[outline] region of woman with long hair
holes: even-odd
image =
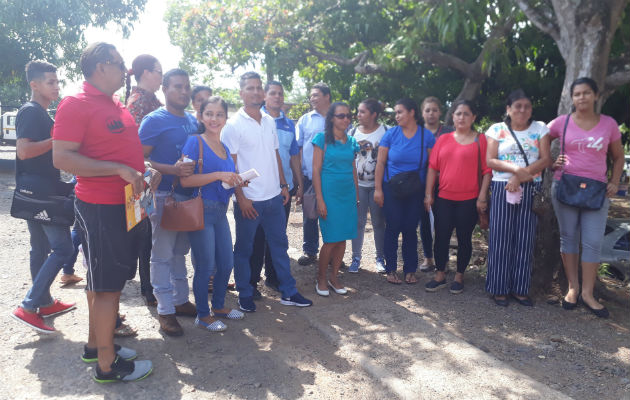
[[[440,119],[442,106],[440,101],[437,97],[431,96],[427,96],[422,102],[420,107],[425,129],[429,130],[434,136],[436,140],[443,134],[452,132],[455,129],[451,126],[443,125]],[[425,272],[432,272],[435,268],[435,264],[433,256],[433,243],[434,217],[431,210],[428,211],[423,208],[421,209],[420,222],[420,235],[423,248],[424,260],[420,267],[420,271]],[[438,186],[436,180],[436,187]]]
[[[358,194],[356,165],[354,161],[358,149],[358,145],[353,137],[347,135],[346,131],[352,118],[349,106],[341,101],[332,104],[327,113],[325,121],[325,132],[318,133],[312,140],[314,146],[313,163],[313,185],[316,195],[320,229],[324,244],[320,248],[316,292],[322,296],[329,296],[328,286],[338,294],[346,294],[348,290],[338,281],[338,273],[346,247],[346,241],[357,237],[357,205],[359,201]],[[332,267],[332,272],[327,280],[327,272],[329,263]]]
[[[227,121],[228,106],[221,97],[215,96],[202,103],[197,116],[204,129],[200,135],[191,135],[182,149],[182,154],[193,160],[202,160],[202,166],[198,161],[194,174],[179,179],[183,187],[197,187],[204,204],[204,229],[188,233],[192,252],[195,258],[194,268],[193,287],[197,312],[196,326],[211,332],[223,331],[227,328],[224,323],[213,318],[217,316],[232,319],[241,319],[245,316],[241,311],[224,307],[228,280],[233,266],[233,253],[232,238],[226,213],[233,188],[225,189],[223,182],[231,187],[244,184],[238,174],[236,174],[234,162],[226,145],[220,141],[220,134]],[[212,274],[216,283],[212,296],[212,313],[208,305],[208,285]]]
[[[464,290],[463,275],[472,255],[472,234],[478,219],[478,212],[486,212],[488,205],[487,193],[492,171],[486,166],[486,141],[485,136],[476,132],[472,127],[476,117],[475,105],[466,100],[458,100],[452,105],[455,131],[440,136],[431,154],[424,201],[425,207],[428,211],[432,206],[435,217],[435,241],[434,250],[437,271],[434,278],[424,286],[427,291],[434,292],[447,286],[445,270],[449,254],[450,239],[454,228],[456,232],[458,248],[457,253],[457,271],[449,291],[454,294],[460,293]],[[439,172],[439,190],[437,198],[433,199],[435,179]]]
[[[386,222],[384,251],[387,277],[387,282],[394,284],[402,283],[396,272],[397,266],[398,238],[402,234],[402,250],[404,281],[409,284],[417,283],[416,271],[418,266],[417,239],[417,229],[421,211],[428,162],[435,140],[431,132],[424,129],[416,101],[404,98],[397,101],[394,110],[398,126],[389,129],[380,141],[376,170],[374,200],[380,206],[384,208]]]
[[[494,170],[491,183],[492,205],[490,212],[490,228],[488,242],[488,259],[486,283],[486,291],[493,295],[494,303],[504,307],[508,305],[508,295],[512,296],[519,304],[526,306],[534,306],[529,296],[537,219],[532,209],[533,198],[536,191],[540,190],[541,180],[540,173],[550,165],[548,128],[544,123],[532,120],[532,101],[521,88],[510,93],[506,100],[506,121],[492,125],[485,134],[488,142],[487,155],[487,165]]]
[[[615,120],[608,116],[598,113],[595,109],[599,94],[596,82],[588,77],[576,79],[571,85],[570,92],[574,108],[570,114],[558,117],[549,123],[550,137],[561,139],[561,154],[552,165],[555,172],[552,188],[552,204],[559,224],[562,261],[569,285],[568,291],[562,300],[562,307],[567,310],[575,309],[580,299],[585,307],[598,317],[607,318],[610,312],[592,295],[600,261],[602,241],[604,236],[610,198],[617,192],[623,167],[624,155],[619,128]],[[593,187],[602,186],[604,192],[601,207],[593,210],[565,204],[567,199],[557,197],[563,174],[571,175],[578,178],[580,187]],[[578,259],[581,246],[582,282],[581,292],[578,271]],[[612,170],[609,181],[607,175],[607,156],[613,158]]]
[[[358,106],[357,115],[358,124],[349,131],[349,135],[355,138],[360,148],[356,161],[359,199],[357,237],[352,240],[352,262],[347,271],[355,274],[359,270],[362,256],[362,249],[368,209],[371,217],[371,224],[373,229],[376,254],[376,272],[385,273],[384,258],[384,241],[385,221],[382,208],[375,203],[374,198],[375,185],[374,181],[379,143],[388,128],[378,122],[378,118],[382,111],[382,106],[377,100],[369,98],[362,101]]]
[[[153,56],[147,54],[143,54],[136,57],[132,63],[132,67],[128,72],[126,79],[126,106],[133,116],[138,125],[147,114],[162,106],[155,94],[160,87],[162,82],[162,67],[158,60]],[[136,86],[131,87],[131,75],[135,76]]]

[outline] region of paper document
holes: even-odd
[[[239,175],[243,181],[250,181],[255,178],[259,177],[261,175],[253,168],[249,170],[239,174]],[[226,189],[232,188],[235,186],[230,186],[230,185],[224,182],[223,181],[222,186]]]

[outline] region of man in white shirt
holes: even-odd
[[[324,132],[325,122],[325,117],[331,104],[331,92],[329,87],[326,83],[320,82],[312,86],[309,97],[309,100],[313,110],[305,114],[298,120],[296,128],[298,132],[298,145],[301,150],[303,181],[304,185],[303,192],[306,192],[312,184],[313,164],[313,144],[310,142],[317,133]],[[303,254],[297,262],[301,265],[308,265],[316,261],[319,248],[319,240],[318,219],[308,219],[305,214],[303,217]]]
[[[285,214],[283,205],[289,200],[288,186],[285,179],[278,150],[279,145],[275,121],[270,115],[261,112],[264,94],[261,78],[256,72],[248,72],[240,77],[240,95],[244,105],[236,114],[229,119],[221,135],[222,142],[227,146],[234,160],[237,170],[241,173],[253,168],[257,170],[260,176],[252,180],[247,187],[235,189],[234,215],[236,226],[236,240],[234,248],[234,272],[239,298],[240,309],[247,312],[253,312],[257,309],[253,299],[253,288],[250,282],[251,274],[249,261],[252,253],[255,234],[258,226],[262,226],[269,246],[281,293],[281,304],[305,307],[312,305],[312,301],[304,298],[296,289],[295,281],[290,272],[290,260],[287,253],[288,243],[285,227]]]

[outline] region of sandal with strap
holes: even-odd
[[[393,284],[399,285],[403,283],[402,282],[395,272],[391,272],[387,274],[387,282]]]
[[[405,283],[408,284],[414,284],[418,283],[418,281],[414,273],[407,273],[405,277]]]
[[[130,337],[137,336],[137,330],[136,330],[130,326],[124,323],[122,323],[119,327],[114,330],[114,337]]]

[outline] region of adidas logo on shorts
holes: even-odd
[[[48,215],[46,211],[47,210],[42,210],[42,211],[35,215],[33,218],[37,220],[50,221],[51,221],[51,219]]]

